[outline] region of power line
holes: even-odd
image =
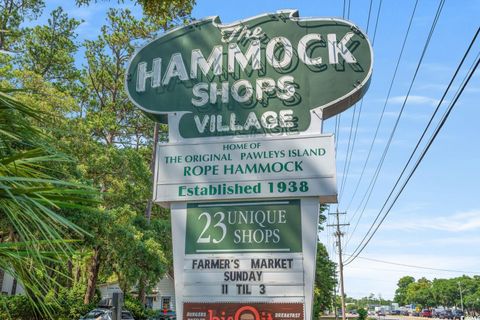
[[[371,153],[377,137],[379,129],[385,113],[387,103],[391,93],[393,86],[403,54],[413,21],[418,3],[418,0],[415,3],[409,22],[402,45],[399,56],[398,56],[395,69],[391,80],[385,101],[375,132],[373,139],[371,144],[359,178],[356,185],[353,193],[348,205],[347,206],[346,211],[348,211],[356,195],[361,181],[365,172],[366,166],[370,158]]]
[[[351,0],[348,0],[348,4],[347,19],[351,18],[350,17],[350,14]]]
[[[447,272],[456,273],[467,274],[480,275],[480,272],[469,271],[465,271],[448,269],[437,268],[422,266],[407,264],[396,262],[388,261],[377,259],[358,256],[359,259],[375,262],[405,267],[419,269],[436,271]],[[346,254],[344,254],[350,256],[352,255]]]
[[[383,1],[384,0],[380,0],[379,5],[377,12],[376,22],[375,23],[374,34],[372,40],[372,46],[374,45],[376,36],[377,28],[379,20],[381,9]]]
[[[339,203],[342,196],[348,173],[347,168],[348,157],[349,157],[351,141],[355,117],[357,104],[356,106],[356,103],[353,108],[353,113],[350,126],[350,131],[348,141],[347,152],[346,150],[344,165],[343,169],[343,173],[340,190],[339,193]]]
[[[354,132],[354,136],[351,150],[350,148],[352,131],[353,127],[353,122],[355,118],[355,114],[357,106],[356,103],[353,109],[352,123],[350,127],[350,131],[348,144],[347,151],[345,157],[346,170],[344,165],[344,167],[341,185],[338,202],[340,202],[347,182],[353,153],[355,146],[357,136],[359,120],[360,120],[361,114],[364,98],[362,97],[360,104],[359,110]],[[377,11],[376,18],[375,26],[372,39],[372,47],[374,47],[375,40],[377,31],[380,14],[382,5],[382,0],[380,0]],[[367,19],[366,32],[368,34],[370,23],[371,14],[372,12],[373,0],[370,0],[368,15]],[[349,230],[351,224],[348,224],[347,231]],[[347,218],[345,214],[344,222],[346,222]],[[351,153],[349,155],[349,148]],[[338,203],[337,208],[338,210]]]
[[[373,228],[375,224],[379,218],[383,209],[391,195],[390,194],[387,200],[384,204],[384,205],[377,215],[375,219],[371,225],[369,229],[357,247],[354,251],[354,253],[359,249]],[[463,57],[458,68],[460,68],[464,61],[471,47],[475,41],[478,34],[478,32],[477,32],[472,40],[471,44],[465,53],[464,58]],[[438,108],[443,101],[444,96],[446,95],[451,85],[451,82],[444,94],[440,103],[437,107]],[[451,81],[452,83],[458,72],[455,72],[455,73]],[[362,211],[362,215],[368,201],[368,199],[364,206]],[[373,187],[370,191],[369,197],[370,199],[371,192],[373,189]],[[347,245],[351,237],[351,235],[350,237],[347,241]],[[414,149],[416,150],[420,141],[419,141],[416,148]],[[398,179],[395,185],[396,186],[398,183]],[[392,193],[393,193],[395,186],[391,192]],[[377,176],[378,178],[378,171],[376,172]],[[428,126],[429,126],[432,119],[431,119]],[[413,151],[411,157],[413,157]],[[351,261],[347,261],[348,264]],[[434,112],[434,114],[432,117],[436,114]],[[423,138],[424,134],[422,134]],[[400,175],[399,180],[401,177]],[[385,156],[385,151],[384,154]]]
[[[406,95],[403,102],[396,120],[391,132],[388,140],[374,174],[365,194],[362,200],[358,209],[359,210],[363,203],[362,215],[365,210],[368,203],[370,199],[376,184],[379,175],[395,133],[399,123],[412,89],[424,58],[432,37],[440,16],[442,10],[445,2],[445,0],[440,1],[440,2],[428,36],[423,49],[418,63]],[[378,215],[367,232],[362,241],[363,241],[368,234],[372,229],[378,218]],[[357,248],[358,249],[361,244],[361,242]]]
[[[364,250],[388,215],[396,202],[408,183],[415,172],[431,146],[438,135],[438,134],[443,127],[450,114],[464,90],[467,85],[474,74],[480,63],[480,53],[479,53],[468,74],[465,78],[455,96],[454,100],[450,104],[448,108],[444,114],[440,122],[435,129],[435,130],[414,166],[390,205],[382,218],[377,225],[375,229],[371,234],[367,241],[359,248],[372,228],[370,228],[366,235],[347,262],[344,263],[347,265],[356,259],[360,253]],[[381,214],[381,210],[372,225],[373,228],[375,222]],[[478,29],[474,39],[475,40],[478,33]]]
[[[337,149],[340,133],[340,128],[341,114],[337,114],[335,118],[336,123],[335,124],[334,134],[335,138],[335,159],[337,156]]]
[[[363,96],[360,103],[359,110],[355,127],[352,147],[350,150],[352,132],[353,128],[353,124],[355,117],[357,105],[356,103],[353,108],[352,124],[351,122],[349,137],[347,151],[345,156],[345,160],[342,179],[340,192],[339,193],[339,202],[341,201],[342,195],[346,185],[348,177],[351,161],[352,156],[355,145],[357,134],[359,121],[361,114],[363,103]],[[372,42],[372,47],[374,46],[375,38],[377,30],[380,13],[381,8],[382,0],[381,0],[378,7],[376,20]],[[370,0],[366,28],[366,34],[368,34],[370,23],[371,14],[372,10],[373,0]]]
[[[389,87],[385,101],[383,107],[374,135],[373,139],[371,144],[359,178],[355,187],[354,191],[347,207],[347,211],[348,211],[357,192],[361,181],[365,172],[366,166],[368,162],[379,131],[380,126],[384,116],[386,108],[393,86],[404,51],[406,44],[408,38],[410,33],[411,28],[418,4],[418,0],[417,0],[412,11],[403,42],[401,48],[400,53],[397,59],[396,65]],[[349,244],[353,234],[356,230],[363,215],[364,211],[362,211],[356,223],[355,224],[353,232],[349,236],[346,242],[345,247]],[[350,220],[350,224],[351,223],[359,211],[360,210],[356,210]]]
[[[438,133],[443,126],[451,111],[456,102],[462,93],[466,85],[469,81],[477,67],[480,61],[477,57],[477,61],[467,79],[462,86],[458,94],[455,98],[454,102],[450,105],[448,110],[442,119],[441,123],[437,127],[432,137],[422,153],[420,157],[417,161],[413,169],[403,184],[401,188],[395,197],[393,201],[373,232],[368,239],[363,245],[356,255],[344,264],[346,265],[350,263],[355,260],[359,253],[361,253],[373,237],[374,234],[376,233],[380,226],[388,215],[393,206],[396,202],[418,167],[420,163],[436,137]],[[357,248],[355,251],[357,251],[358,247]]]
[[[392,189],[379,212],[382,212],[390,199],[404,174],[410,164],[410,163],[429,129],[443,102],[452,85],[456,78],[464,63],[480,32],[480,27],[476,32],[465,53],[461,60],[448,85],[441,98],[438,103],[436,108],[419,139],[418,139],[417,143],[410,156],[408,160],[404,166]]]

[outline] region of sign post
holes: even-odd
[[[130,62],[126,78],[126,89],[131,101],[156,121],[164,121],[167,115],[169,130],[169,143],[159,145],[155,165],[154,201],[171,209],[177,318],[187,320],[227,320],[250,319],[257,320],[312,319],[313,294],[318,217],[321,203],[335,203],[337,199],[334,136],[320,134],[323,120],[342,112],[361,98],[368,87],[373,63],[371,46],[365,34],[349,21],[327,18],[300,18],[296,10],[288,10],[254,17],[223,26],[218,17],[204,19],[172,30],[139,49]]]

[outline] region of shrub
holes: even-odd
[[[361,307],[358,311],[358,320],[366,320],[367,318],[368,313],[367,310],[366,310],[362,308]]]
[[[83,297],[85,290],[85,286],[74,286],[72,289],[60,288],[56,294],[52,289],[43,299],[42,302],[52,313],[54,319],[59,320],[67,320],[78,319],[92,309],[96,308],[96,303],[92,303],[87,305],[83,305]],[[0,296],[0,319],[23,320],[41,320],[45,317],[40,317],[32,305],[32,302],[24,295],[17,295],[13,296]]]
[[[145,320],[147,319],[155,313],[150,310],[146,309],[138,300],[131,296],[127,295],[124,300],[124,308],[132,313],[133,317],[137,320]]]
[[[67,320],[78,319],[89,311],[93,309],[97,306],[98,298],[91,303],[86,305],[83,303],[83,299],[85,291],[85,285],[77,285],[70,288],[63,288],[59,289],[58,293],[51,292],[47,295],[46,300],[48,301],[52,301],[52,305],[55,298],[58,302],[59,306],[60,307],[56,308],[55,319],[60,320]]]
[[[31,302],[26,296],[22,295],[16,295],[14,296],[0,296],[0,319],[25,320],[35,320],[35,312],[31,306]]]

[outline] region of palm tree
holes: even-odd
[[[53,318],[52,310],[42,299],[46,292],[55,285],[58,272],[54,265],[64,262],[73,251],[71,236],[83,237],[86,233],[59,213],[62,208],[79,208],[94,201],[92,195],[95,191],[88,187],[54,178],[51,169],[54,164],[69,160],[66,156],[52,150],[48,142],[49,136],[33,124],[47,121],[45,116],[41,116],[33,109],[10,96],[8,91],[0,89],[0,269],[14,277],[25,289],[26,294],[34,309],[45,317]]]

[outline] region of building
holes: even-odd
[[[146,301],[147,306],[154,310],[161,310],[165,309],[175,311],[175,297],[174,280],[172,276],[167,273],[155,286],[152,290],[151,294],[147,295],[147,303]],[[112,298],[114,292],[122,292],[119,284],[114,282],[115,283],[106,283],[97,286],[101,294],[102,299],[108,298]],[[132,291],[135,293],[135,290]]]
[[[9,295],[22,294],[24,293],[24,289],[17,281],[17,280],[10,275],[6,273],[2,270],[0,268],[0,293],[3,295]]]

